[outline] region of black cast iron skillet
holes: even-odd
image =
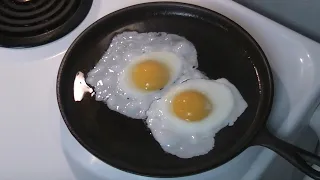
[[[264,146],[276,152],[306,174],[316,179],[320,179],[320,173],[312,168],[310,164],[320,164],[320,158],[314,154],[301,149],[283,141],[270,134],[265,125],[272,106],[273,92],[273,81],[271,71],[267,59],[260,47],[250,35],[238,25],[229,19],[217,13],[201,7],[179,3],[160,2],[136,5],[115,12],[100,19],[84,31],[73,43],[65,55],[60,67],[57,80],[57,94],[59,107],[64,120],[72,135],[91,153],[106,163],[122,170],[141,175],[163,177],[174,177],[194,174],[215,168],[227,162],[249,147],[257,145]],[[75,102],[73,98],[73,84],[76,73],[80,71],[86,73],[93,68],[108,47],[111,39],[117,34],[124,31],[153,32],[165,32],[177,34],[185,37],[195,45],[198,53],[199,69],[204,72],[212,79],[225,77],[237,87],[248,104],[248,108],[237,121],[234,126],[225,128],[216,135],[216,141],[214,149],[205,155],[188,159],[182,159],[164,152],[152,136],[142,120],[136,120],[130,119],[116,112],[109,110],[105,104],[96,101],[88,94],[81,102]]]

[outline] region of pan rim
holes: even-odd
[[[72,135],[86,150],[106,164],[123,171],[133,174],[150,177],[170,178],[187,176],[202,173],[216,168],[228,162],[246,149],[251,146],[250,144],[254,139],[261,129],[263,129],[271,110],[273,100],[274,88],[273,79],[271,69],[266,56],[259,44],[256,41],[247,31],[234,21],[223,15],[217,12],[204,7],[192,4],[179,2],[170,2],[164,1],[162,2],[152,2],[142,3],[126,7],[113,12],[104,16],[93,23],[82,32],[72,43],[69,47],[64,56],[59,67],[56,83],[56,92],[59,109],[64,122]],[[232,155],[229,155],[224,158],[224,162],[205,167],[198,168],[195,170],[189,170],[188,172],[168,173],[159,171],[155,172],[148,172],[139,170],[135,168],[120,167],[117,163],[112,162],[107,158],[103,157],[79,137],[70,124],[64,110],[65,109],[60,96],[60,84],[66,61],[68,60],[68,56],[73,49],[83,37],[88,32],[98,24],[103,21],[107,21],[117,15],[139,8],[144,8],[149,7],[163,6],[184,8],[196,10],[210,14],[214,14],[231,24],[241,32],[256,47],[266,68],[266,75],[268,76],[269,82],[265,84],[267,86],[261,96],[257,112],[260,112],[261,116],[261,120],[252,122],[251,127],[255,127],[254,129],[250,128],[251,130],[243,135],[241,145],[234,150]]]

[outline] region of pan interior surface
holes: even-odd
[[[273,89],[270,68],[262,51],[252,37],[239,26],[230,20],[219,14],[200,7],[179,3],[148,3],[130,7],[111,14],[101,19],[95,23],[79,36],[66,53],[59,70],[57,84],[57,93],[59,106],[65,122],[71,133],[88,151],[103,161],[119,169],[134,173],[148,176],[173,177],[188,175],[202,172],[216,167],[223,164],[243,151],[248,145],[256,133],[265,123],[266,118],[270,110]],[[104,103],[96,101],[89,94],[80,102],[75,102],[73,98],[73,82],[77,72],[81,71],[85,74],[89,72],[99,60],[103,54],[107,50],[111,40],[116,34],[125,31],[150,32],[164,32],[176,34],[184,37],[194,44],[198,55],[199,69],[207,75],[210,79],[225,78],[236,86],[248,104],[248,108],[236,122],[234,126],[224,128],[215,137],[215,146],[212,151],[205,155],[188,159],[182,159],[164,152],[152,135],[142,120],[134,120],[110,110]]]

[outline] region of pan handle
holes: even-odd
[[[263,128],[258,134],[254,140],[252,144],[253,145],[258,145],[266,147],[280,155],[297,168],[312,178],[318,180],[320,180],[320,171],[318,171],[311,166],[314,164],[320,167],[320,157],[315,154],[312,153],[295,146],[280,139],[276,137],[269,132],[267,128]]]

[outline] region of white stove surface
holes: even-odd
[[[62,120],[56,100],[56,76],[61,61],[66,50],[75,38],[89,25],[106,14],[127,6],[144,2],[151,2],[147,0],[95,0],[89,14],[79,27],[66,36],[52,43],[34,48],[20,49],[12,49],[0,48],[0,82],[1,86],[0,101],[0,180],[43,180],[77,180],[81,179],[138,180],[151,178],[133,175],[116,169],[105,164],[91,155],[72,137]],[[293,142],[299,137],[302,130],[308,127],[309,119],[319,101],[320,87],[320,82],[317,78],[320,73],[320,45],[232,1],[226,0],[185,0],[185,2],[203,6],[221,13],[244,27],[258,42],[266,54],[273,69],[276,89],[274,107],[268,125],[270,130],[286,140]],[[245,180],[258,179],[274,160],[276,155],[270,151],[259,147],[252,147],[228,163],[214,170],[197,175],[181,178],[190,180],[197,179],[205,180],[214,179],[241,179]]]

